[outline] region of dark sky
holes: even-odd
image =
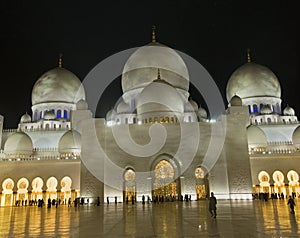
[[[0,112],[5,118],[5,128],[16,128],[21,115],[27,111],[31,113],[31,91],[35,82],[44,72],[57,66],[57,59],[60,52],[64,54],[64,67],[76,74],[81,80],[97,63],[116,52],[130,48],[144,45],[150,42],[151,32],[151,26],[156,24],[158,41],[178,50],[182,51],[199,61],[211,74],[225,97],[226,84],[231,74],[237,67],[246,62],[246,49],[251,48],[253,61],[268,67],[277,75],[280,81],[282,90],[283,108],[287,104],[294,107],[298,116],[300,111],[299,44],[299,11],[295,1],[223,1],[219,0],[163,1],[81,1],[77,2],[71,1],[8,1],[2,0],[0,4],[0,63],[1,75]],[[106,102],[102,104],[99,116],[111,106],[117,97],[115,93],[107,93],[103,95]],[[116,81],[113,88],[118,88],[120,82]]]

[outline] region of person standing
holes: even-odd
[[[294,214],[295,213],[294,210],[295,203],[293,198],[291,197],[293,196],[289,196],[289,199],[287,204],[288,204],[291,210],[291,213]]]
[[[213,192],[211,192],[211,197],[209,199],[209,212],[210,212],[212,217],[216,218],[216,206],[217,202],[216,197],[215,197]]]

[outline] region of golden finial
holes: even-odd
[[[59,58],[58,67],[61,68],[62,68],[62,60],[63,54],[61,53],[59,54]]]
[[[251,61],[250,49],[248,47],[247,52],[247,62],[250,63]]]
[[[158,67],[157,76],[157,80],[161,80],[160,69]]]
[[[156,31],[156,27],[154,24],[152,27],[152,43],[155,43],[156,41],[156,34],[155,29]]]

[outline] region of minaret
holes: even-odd
[[[62,59],[63,55],[61,52],[59,55],[58,67],[61,68],[62,68]]]
[[[156,27],[154,24],[152,27],[152,43],[156,43],[156,34],[155,29],[156,31]]]
[[[250,63],[251,63],[251,59],[250,50],[248,47],[247,52],[247,62]]]

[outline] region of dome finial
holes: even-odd
[[[155,29],[156,31],[156,27],[154,24],[152,27],[152,43],[156,43],[156,34]]]
[[[160,69],[158,67],[157,76],[157,80],[161,80]]]
[[[62,60],[63,54],[61,53],[59,54],[59,58],[58,67],[61,68],[62,68]]]
[[[251,61],[250,48],[248,48],[247,51],[247,62],[250,63]]]

